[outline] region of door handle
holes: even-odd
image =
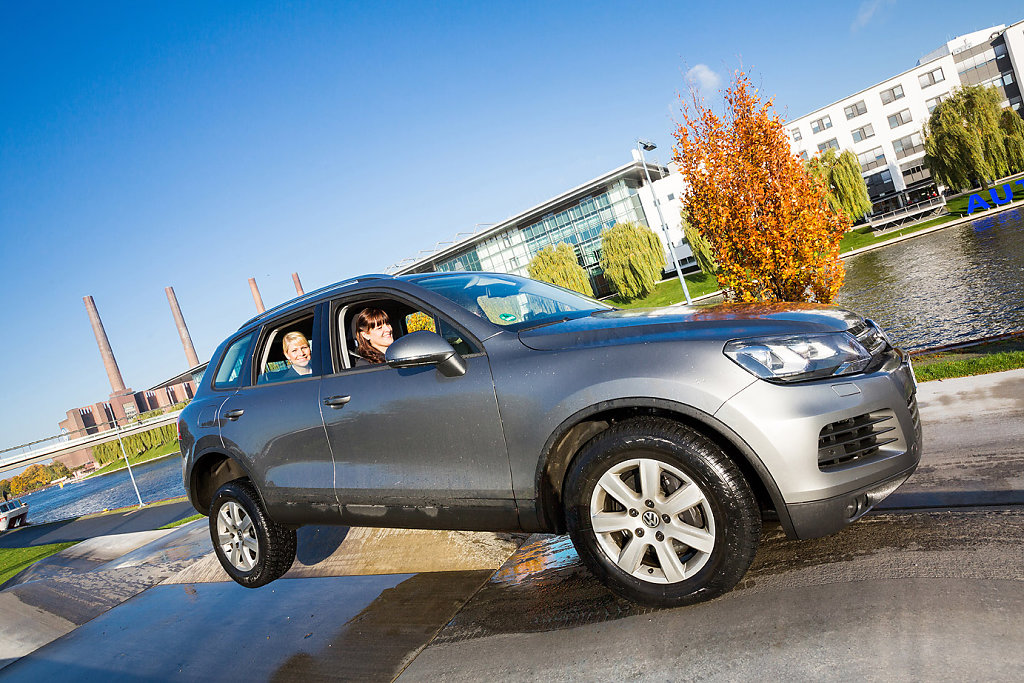
[[[226,412],[224,416],[226,418],[229,420],[235,421],[244,414],[244,409],[233,409]]]
[[[331,407],[337,409],[342,407],[350,401],[352,397],[345,395],[347,396],[332,396],[324,399],[323,404]]]

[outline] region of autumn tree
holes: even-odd
[[[844,270],[839,257],[839,241],[851,223],[848,217],[829,208],[825,183],[812,177],[791,149],[779,116],[774,112],[772,99],[762,102],[746,74],[739,72],[724,93],[725,112],[720,116],[705,105],[694,91],[689,104],[683,100],[682,121],[677,127],[674,160],[680,167],[686,187],[683,202],[687,216],[709,243],[720,268],[719,281],[731,299],[746,301],[831,301],[843,282]]]
[[[1004,135],[1004,139],[1007,155],[1007,161],[1010,173],[1016,173],[1024,171],[1024,120],[1013,109],[1004,109],[1000,115],[999,126]]]
[[[845,213],[854,223],[871,211],[872,205],[859,161],[854,153],[847,149],[837,155],[834,149],[830,148],[820,155],[816,155],[806,162],[807,167],[811,174],[822,181],[829,190],[827,200],[833,211]]]
[[[987,188],[992,181],[1008,174],[1009,170],[1004,132],[1000,128],[1000,96],[996,87],[964,86],[939,103],[923,127],[925,150],[925,163],[937,181],[955,190],[966,190],[979,184]]]
[[[594,294],[588,274],[578,262],[574,248],[569,243],[561,242],[556,245],[550,245],[538,251],[528,264],[527,268],[529,276],[534,279],[554,284],[580,293],[591,298]]]
[[[600,263],[606,278],[619,296],[627,300],[641,298],[652,292],[656,284],[660,281],[665,264],[664,250],[659,239],[648,227],[627,221],[615,224],[601,233],[601,246],[602,252]]]

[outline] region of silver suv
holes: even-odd
[[[209,517],[212,542],[227,574],[246,587],[262,586],[287,572],[296,554],[296,528],[305,524],[568,533],[588,568],[615,592],[638,603],[667,606],[694,603],[726,592],[740,580],[754,558],[763,519],[777,519],[791,538],[828,535],[859,518],[908,478],[920,460],[921,432],[909,359],[870,321],[838,308],[799,304],[622,310],[545,283],[505,274],[466,272],[358,277],[303,296],[248,321],[216,350],[196,397],[180,416],[184,485],[195,508]],[[384,312],[394,335],[381,364],[366,363],[357,353],[357,319],[366,308]],[[308,340],[302,368],[290,367],[287,339]]]

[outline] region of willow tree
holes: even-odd
[[[680,167],[686,187],[682,201],[690,221],[708,239],[720,268],[718,279],[731,298],[746,301],[807,301],[830,302],[842,284],[845,271],[839,257],[839,242],[850,224],[848,217],[830,209],[824,184],[812,178],[802,162],[792,152],[780,117],[774,112],[772,100],[762,101],[744,73],[738,71],[732,84],[724,92],[725,110],[721,116],[703,104],[695,92],[691,103],[683,102],[682,119],[675,133],[677,142],[673,158]]]
[[[690,247],[694,257],[702,273],[709,275],[714,275],[718,270],[718,265],[714,258],[711,246],[705,237],[701,234],[699,230],[689,222],[684,213],[681,217],[684,231],[684,235]]]
[[[861,166],[855,154],[848,149],[837,155],[833,149],[828,149],[823,154],[812,157],[806,164],[811,174],[825,184],[828,190],[827,201],[832,210],[837,213],[843,212],[852,222],[856,222],[871,211],[872,205],[862,173]]]
[[[528,273],[531,278],[564,287],[588,296],[593,296],[593,292],[587,272],[578,264],[574,248],[566,242],[544,248],[537,252],[527,266]]]
[[[955,190],[966,190],[979,184],[986,188],[994,180],[1008,174],[1009,170],[1005,134],[1000,127],[1000,107],[1001,97],[996,87],[964,86],[939,103],[923,127],[925,150],[925,163],[937,181]]]
[[[1024,171],[1024,119],[1011,109],[1004,109],[1000,117],[999,126],[1005,136],[1004,140],[1006,148],[1008,165],[1011,174]]]
[[[605,275],[612,287],[620,297],[627,300],[643,297],[652,292],[656,283],[660,281],[665,262],[663,247],[657,236],[647,227],[629,221],[616,224],[601,233],[601,246],[602,252],[600,263]]]

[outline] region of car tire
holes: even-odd
[[[217,490],[210,507],[209,527],[214,548],[222,566],[230,577],[239,584],[248,588],[257,588],[277,579],[288,571],[296,556],[297,536],[295,531],[271,520],[267,515],[256,489],[247,480],[237,480],[225,484]]]
[[[627,599],[647,606],[670,607],[691,604],[715,598],[736,586],[751,564],[760,538],[761,518],[756,498],[739,468],[715,443],[693,428],[665,419],[651,417],[623,421],[596,436],[584,446],[572,465],[563,490],[567,529],[581,559],[592,572],[615,593]]]

